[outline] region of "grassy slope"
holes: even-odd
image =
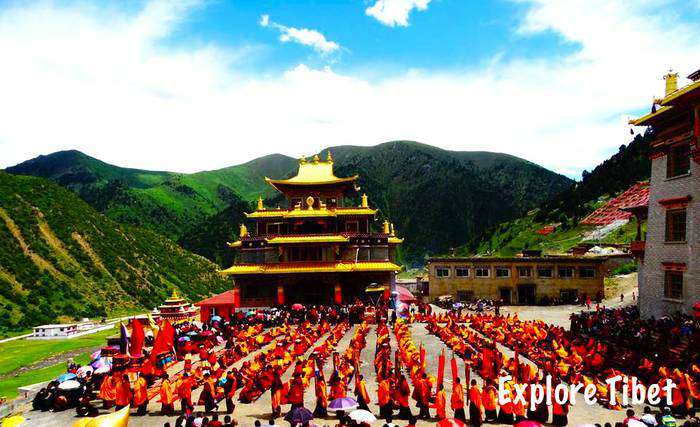
[[[402,258],[412,264],[421,264],[425,255],[460,245],[494,224],[519,216],[569,186],[570,180],[522,159],[499,153],[475,152],[453,152],[410,141],[396,141],[369,147],[342,146],[331,148],[336,161],[336,171],[339,176],[360,174],[360,184],[369,195],[373,206],[380,207],[380,219],[389,218],[395,223],[399,233],[407,238],[401,249]],[[232,240],[241,220],[241,208],[261,195],[269,200],[270,205],[278,203],[279,195],[265,183],[263,177],[285,178],[296,172],[297,160],[281,155],[269,155],[238,166],[186,175],[125,169],[111,166],[114,170],[105,171],[108,165],[77,152],[62,152],[29,161],[7,170],[14,173],[37,174],[55,180],[75,191],[100,211],[118,221],[148,228],[180,242],[183,246],[224,264],[230,260],[229,249],[223,246],[226,240]]]
[[[61,362],[54,365],[35,370],[27,371],[15,376],[10,376],[0,381],[0,396],[3,396],[11,400],[18,395],[17,391],[18,387],[29,385],[52,380],[66,371],[66,362]],[[76,363],[84,364],[89,362],[89,353],[84,353],[74,359]]]
[[[215,265],[203,258],[187,252],[168,239],[149,231],[116,223],[98,212],[72,193],[49,181],[39,178],[14,176],[0,172],[0,291],[0,329],[18,330],[40,323],[54,322],[61,317],[91,317],[126,313],[151,308],[162,302],[175,287],[193,299],[226,289],[228,284],[215,273]]]

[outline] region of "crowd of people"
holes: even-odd
[[[327,419],[333,402],[353,396],[358,408],[369,410],[372,404],[378,405],[378,417],[393,426],[392,420],[399,419],[414,425],[419,420],[443,420],[451,417],[476,426],[489,422],[511,424],[528,419],[561,427],[568,424],[569,403],[533,404],[515,400],[516,384],[542,384],[545,375],[551,375],[556,383],[595,385],[598,402],[611,409],[623,410],[619,402],[612,404],[605,381],[615,375],[622,375],[625,381],[638,380],[646,386],[670,379],[679,385],[668,408],[660,405],[653,414],[651,408],[638,418],[629,407],[624,425],[635,420],[650,425],[671,425],[678,418],[687,418],[691,426],[700,403],[700,371],[698,367],[698,326],[692,319],[681,317],[641,320],[635,308],[603,309],[571,315],[571,330],[538,321],[522,321],[516,316],[470,310],[467,306],[435,311],[428,305],[404,306],[398,311],[379,306],[369,318],[361,304],[345,306],[315,306],[237,313],[228,321],[216,316],[205,324],[193,321],[174,324],[133,320],[130,334],[123,328],[119,346],[104,347],[87,366],[71,364],[67,373],[48,384],[33,400],[36,410],[60,410],[75,407],[79,416],[94,416],[111,408],[131,407],[133,416],[147,415],[150,403],[159,403],[160,415],[176,417],[171,425],[235,425],[235,404],[250,404],[269,391],[271,419],[278,419],[305,405],[306,391],[312,390],[315,404],[310,415],[317,419]],[[426,349],[413,341],[414,322],[424,323],[428,333],[437,337],[454,356],[448,361],[453,378],[445,385],[445,351],[439,355],[438,373],[427,372]],[[375,396],[368,392],[367,381],[360,371],[360,359],[370,330],[376,331],[373,365],[377,387]],[[498,405],[497,386],[506,374],[511,378],[504,382],[512,403]],[[357,423],[340,411],[335,412],[340,426],[353,426]],[[662,346],[687,349],[682,355],[658,349]],[[337,348],[344,336],[352,330],[346,349]],[[464,374],[458,373],[456,357],[463,359]],[[498,346],[514,351],[510,358]],[[649,424],[653,415],[657,424]]]

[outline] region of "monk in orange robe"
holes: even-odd
[[[379,417],[385,419],[391,417],[392,413],[391,394],[391,388],[389,380],[385,378],[379,383],[378,392],[378,404],[380,408]]]
[[[279,417],[281,413],[282,393],[284,386],[282,383],[280,376],[279,371],[276,369],[273,375],[273,379],[272,384],[270,389],[271,393],[271,405],[273,417]]]
[[[164,373],[162,376],[162,379],[159,393],[162,406],[161,407],[161,411],[162,415],[169,416],[173,415],[174,411],[174,400],[173,389],[171,383],[170,383],[168,374]]]
[[[299,372],[299,374],[295,374],[291,381],[288,394],[288,401],[291,405],[292,408],[301,407],[304,403],[304,386],[302,376]]]
[[[145,415],[147,411],[148,401],[148,393],[147,384],[145,378],[139,375],[133,386],[133,406],[138,408],[137,415],[141,416]]]
[[[108,409],[112,407],[115,403],[116,397],[116,380],[114,375],[107,375],[104,379],[101,385],[98,397],[103,399],[103,408]]]
[[[446,395],[443,384],[439,384],[438,391],[436,395],[435,400],[436,413],[438,420],[442,420],[446,418]]]
[[[327,415],[328,397],[327,386],[322,374],[315,377],[315,385],[316,407],[313,413],[315,418],[319,418],[326,417]]]
[[[476,380],[472,379],[471,384],[468,395],[469,399],[469,411],[470,423],[475,426],[480,426],[482,421],[482,391],[478,386]]]
[[[131,391],[127,374],[123,375],[121,379],[116,381],[116,406],[117,410],[121,409],[129,405],[131,401]]]
[[[357,379],[355,387],[355,393],[357,398],[359,409],[369,410],[368,404],[370,403],[370,399],[366,389],[366,382],[364,379],[363,375],[360,374],[356,377]]]
[[[485,421],[489,422],[497,420],[497,391],[495,387],[492,382],[489,382],[483,390],[482,393],[482,402],[484,409]]]
[[[191,414],[194,408],[192,401],[192,389],[194,381],[187,372],[185,372],[179,382],[177,387],[177,391],[180,398],[181,405],[181,409],[182,413],[187,415]]]
[[[466,423],[466,417],[464,409],[464,391],[459,377],[456,377],[454,382],[453,387],[451,398],[451,407],[454,413],[454,418]]]

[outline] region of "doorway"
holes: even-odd
[[[536,294],[535,292],[536,288],[534,284],[530,284],[526,285],[518,285],[518,303],[522,305],[534,305],[536,302]]]
[[[511,288],[500,288],[499,292],[500,296],[500,300],[501,300],[503,305],[511,305],[512,303],[512,292]]]

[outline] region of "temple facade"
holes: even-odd
[[[260,197],[255,211],[245,215],[249,221],[240,227],[239,240],[228,245],[239,252],[235,264],[221,273],[233,278],[233,298],[235,307],[257,307],[298,303],[307,304],[326,304],[350,302],[366,296],[365,291],[370,285],[383,286],[388,296],[395,285],[395,275],[401,268],[395,263],[397,246],[403,241],[395,235],[392,223],[375,224],[377,211],[371,208],[365,194],[359,195],[356,176],[339,178],[334,174],[332,157],[330,151],[324,161],[317,154],[311,159],[301,158],[297,175],[288,179],[266,179],[267,183],[284,195],[287,207],[267,208]]]
[[[670,73],[665,76],[665,96],[660,99],[655,99],[650,113],[629,123],[638,126],[650,126],[654,136],[651,142],[651,175],[648,211],[632,206],[629,210],[634,213],[638,221],[647,220],[646,240],[639,232],[638,240],[632,244],[632,250],[640,261],[639,276],[639,299],[640,311],[643,317],[659,316],[681,312],[692,314],[694,306],[700,307],[700,227],[700,106],[700,69],[688,76],[689,83],[680,88],[678,82],[678,74]]]

